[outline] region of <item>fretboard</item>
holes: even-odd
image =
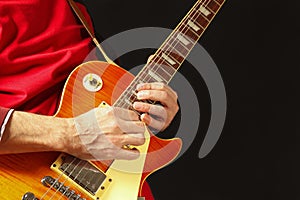
[[[179,24],[156,52],[150,62],[147,63],[126,90],[122,94],[113,106],[132,109],[132,104],[136,99],[135,91],[138,84],[148,82],[162,82],[168,84],[183,62],[187,57],[217,13],[226,0],[198,0],[192,8]]]

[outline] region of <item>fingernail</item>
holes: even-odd
[[[134,109],[140,109],[141,107],[141,103],[139,102],[134,102],[133,105]]]
[[[144,84],[145,83],[141,83],[137,85],[136,89],[138,90],[142,88]]]
[[[149,94],[149,92],[147,91],[141,91],[137,93],[137,98],[140,99],[147,97]]]

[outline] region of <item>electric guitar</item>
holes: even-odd
[[[85,161],[63,153],[51,152],[5,155],[0,155],[0,200],[48,200],[52,199],[91,200],[135,200],[140,199],[142,186],[147,177],[152,173],[166,165],[176,158],[181,148],[182,143],[180,139],[176,138],[168,140],[164,140],[157,137],[150,131],[145,131],[146,142],[141,146],[136,147],[140,152],[140,158],[131,161],[117,160],[99,161],[95,162]],[[163,82],[167,84],[172,78],[226,0],[199,0],[195,4],[171,34],[156,52],[150,62],[148,62],[136,77],[119,67],[105,62],[95,61],[84,63],[74,69],[68,78],[64,88],[59,108],[55,116],[67,118],[77,116],[99,106],[107,106],[111,105],[128,109],[132,109],[132,103],[136,100],[135,91],[136,85],[142,82]]]

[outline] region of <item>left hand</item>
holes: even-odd
[[[158,105],[141,102],[134,102],[133,107],[138,111],[144,113],[140,117],[141,121],[142,121],[147,125],[159,131],[165,130],[170,124],[177,112],[178,112],[179,108],[177,101],[177,93],[173,90],[167,85],[163,83],[157,82],[152,83],[145,83],[137,85],[137,96],[138,100],[150,100],[162,103]]]

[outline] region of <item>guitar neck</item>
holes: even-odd
[[[162,82],[168,84],[179,68],[191,51],[224,3],[226,0],[198,0],[195,4],[156,52],[151,60],[147,63],[129,86],[115,103],[115,106],[126,108],[131,108],[132,103],[136,100],[135,93],[135,88],[139,83],[150,82]]]

